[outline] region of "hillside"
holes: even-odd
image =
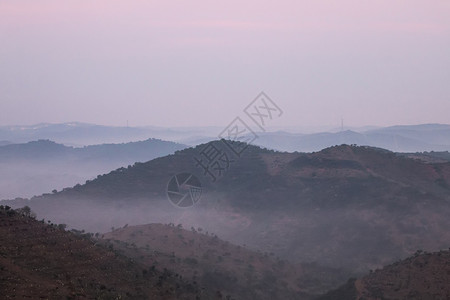
[[[380,270],[376,270],[370,274],[360,279],[356,280],[352,279],[345,285],[338,289],[318,298],[317,300],[360,300],[364,299],[368,300],[385,299],[411,300],[426,299],[450,299],[450,250],[431,253],[425,253],[417,252],[414,256],[385,267]]]
[[[37,221],[30,217],[0,206],[0,294],[3,299],[36,299],[40,298],[51,299],[194,299],[201,293],[194,283],[182,280],[173,273],[157,269],[150,269],[93,241],[88,234],[75,234],[64,230],[62,225],[58,226],[48,223]]]
[[[446,151],[438,152],[440,151],[433,151],[429,152],[425,152],[407,153],[402,154],[410,158],[422,160],[426,162],[435,163],[437,163],[450,162],[450,152]]]
[[[343,281],[349,274],[330,268],[323,268],[309,264],[292,264],[275,257],[273,253],[267,253],[255,252],[241,246],[237,246],[219,239],[216,235],[204,233],[201,228],[188,230],[181,229],[181,225],[147,224],[149,225],[127,226],[101,236],[113,245],[115,249],[120,249],[126,255],[149,266],[155,266],[168,269],[179,274],[183,277],[197,281],[199,285],[210,290],[220,290],[223,295],[227,295],[234,299],[310,299],[312,295],[322,293],[335,287]]]
[[[283,153],[265,150],[254,146],[248,146],[239,159],[235,158],[228,171],[216,182],[203,175],[203,170],[195,166],[195,159],[207,145],[181,150],[175,154],[116,170],[87,183],[55,194],[35,197],[30,201],[18,201],[10,205],[29,205],[41,216],[94,232],[107,232],[112,226],[120,227],[127,223],[131,225],[151,223],[182,223],[186,228],[199,227],[217,234],[225,240],[264,252],[272,252],[281,258],[296,262],[314,262],[327,266],[350,269],[357,273],[377,268],[413,254],[418,248],[430,251],[448,247],[450,221],[446,218],[450,212],[450,163],[428,163],[405,157],[383,149],[342,145],[307,154],[301,153]],[[181,172],[194,173],[202,182],[204,193],[199,204],[189,209],[180,210],[172,206],[166,198],[167,183],[172,176]]]

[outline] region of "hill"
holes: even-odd
[[[317,151],[330,146],[342,144],[352,144],[384,148],[392,151],[401,152],[436,151],[450,151],[450,125],[440,124],[423,124],[421,125],[395,126],[379,128],[367,130],[347,130],[311,133],[307,134],[283,132],[284,131],[272,132],[258,133],[258,138],[255,142],[255,144],[272,149],[283,151],[299,151],[306,152]]]
[[[29,216],[29,211],[23,210],[19,212],[0,206],[0,293],[3,299],[36,299],[40,298],[55,299],[198,299],[200,291],[194,284],[180,279],[170,272],[157,269],[149,269],[118,253],[95,242],[86,234],[75,234],[71,232],[64,231],[63,225],[55,225],[35,220]]]
[[[107,144],[88,146],[80,148],[70,147],[47,140],[34,141],[23,144],[13,144],[0,146],[0,199],[16,197],[29,197],[75,185],[93,178],[99,174],[103,174],[117,168],[140,162],[147,161],[157,157],[164,156],[187,147],[180,144],[154,139],[148,139],[144,141],[121,144]]]
[[[25,160],[35,162],[44,162],[54,163],[50,160],[61,159],[75,161],[78,163],[98,161],[103,162],[113,161],[120,162],[128,161],[133,163],[137,161],[147,161],[151,159],[169,154],[175,151],[184,149],[187,146],[172,142],[155,139],[149,139],[142,141],[117,144],[106,144],[85,146],[77,148],[56,143],[49,140],[39,140],[21,144],[11,144],[0,146],[0,162],[11,161],[21,161]]]
[[[103,235],[86,233],[77,230],[65,231],[65,225],[35,220],[32,212],[25,207],[17,210],[12,210],[8,207],[0,206],[0,293],[7,299],[21,298],[112,299],[303,299],[312,299],[315,295],[335,287],[347,275],[337,270],[310,265],[292,265],[287,262],[274,258],[272,254],[257,253],[221,240],[217,236],[204,234],[193,228],[189,231],[183,230],[181,226],[154,224],[120,228]]]
[[[257,132],[259,138],[253,142],[259,146],[280,151],[293,151],[306,152],[317,151],[332,146],[342,144],[352,144],[384,148],[392,151],[401,152],[450,151],[450,124],[421,124],[419,125],[404,125],[376,128],[370,127],[329,129],[323,128],[309,129],[291,128],[289,132],[280,130],[272,132]],[[10,143],[22,143],[42,139],[47,139],[68,145],[88,145],[106,143],[119,143],[144,140],[150,137],[174,141],[184,144],[194,146],[214,140],[224,128],[218,127],[163,128],[159,127],[119,127],[71,122],[73,123],[51,124],[44,123],[27,126],[0,126],[0,141],[4,140]]]
[[[15,201],[11,205],[29,205],[41,216],[91,231],[106,232],[111,226],[120,227],[127,223],[131,225],[151,223],[180,223],[187,227],[200,227],[217,234],[223,239],[240,245],[245,244],[251,249],[274,253],[284,259],[296,262],[316,262],[322,265],[340,268],[348,268],[357,273],[377,268],[413,254],[418,248],[431,251],[448,247],[450,221],[446,218],[450,212],[450,163],[429,163],[409,158],[378,148],[342,145],[325,149],[315,153],[280,153],[249,145],[239,158],[234,157],[229,169],[219,180],[215,181],[204,175],[204,170],[196,166],[195,160],[209,144],[183,150],[171,155],[117,170],[86,183],[54,194],[35,197],[29,201]],[[188,209],[177,209],[170,204],[166,196],[167,183],[172,176],[181,172],[189,172],[201,179],[204,191],[200,204]],[[222,143],[218,141],[213,144],[220,148]]]
[[[184,278],[195,280],[201,286],[214,291],[219,290],[225,296],[235,299],[309,299],[313,296],[335,287],[342,282],[347,274],[338,270],[309,264],[292,264],[275,257],[274,254],[255,252],[241,246],[237,246],[219,239],[216,235],[204,233],[201,228],[188,230],[182,229],[181,225],[147,224],[149,225],[127,226],[102,235],[102,238],[110,242],[116,249],[120,249],[126,255],[149,266],[157,266],[161,269],[165,268],[179,274]]]
[[[350,300],[365,299],[369,300],[382,299],[397,299],[401,300],[430,299],[450,299],[450,250],[431,253],[425,253],[418,251],[414,256],[385,267],[380,270],[376,270],[370,274],[360,279],[355,280],[353,279],[349,280],[347,284],[336,290],[331,291],[316,300]]]
[[[51,140],[56,142],[74,146],[93,145],[107,143],[121,143],[133,141],[140,141],[152,137],[164,140],[179,140],[194,136],[203,135],[213,133],[219,132],[220,128],[210,128],[206,127],[198,128],[167,128],[151,126],[142,127],[116,126],[108,126],[84,123],[76,122],[70,122],[68,123],[43,123],[30,125],[0,126],[0,141],[4,140],[10,143],[25,143],[36,140]]]

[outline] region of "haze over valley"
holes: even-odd
[[[271,1],[126,1],[25,0],[0,2],[0,266],[0,299],[348,300],[450,300],[450,117],[450,4],[446,1],[293,1],[289,0]]]

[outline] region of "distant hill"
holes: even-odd
[[[396,126],[360,131],[354,131],[348,130],[336,132],[325,132],[309,134],[299,134],[283,132],[277,132],[259,133],[255,144],[272,149],[283,151],[296,151],[305,152],[318,151],[324,148],[336,145],[345,144],[353,144],[365,146],[370,146],[382,148],[397,152],[447,151],[450,151],[450,125],[436,124],[426,124],[422,125]]]
[[[412,254],[419,248],[429,251],[448,247],[450,202],[450,163],[429,163],[405,157],[383,149],[343,145],[329,148],[315,153],[280,153],[249,145],[239,159],[235,158],[229,169],[220,180],[213,182],[194,162],[207,144],[126,168],[121,168],[81,185],[57,193],[9,203],[20,206],[29,205],[41,216],[76,227],[93,231],[106,232],[113,226],[133,225],[151,223],[180,223],[187,227],[200,227],[217,234],[225,240],[277,255],[284,259],[297,262],[314,262],[331,267],[348,268],[357,273],[377,268]],[[194,174],[202,181],[204,192],[199,204],[189,209],[177,209],[167,201],[166,190],[169,179],[179,172],[189,172]],[[220,148],[222,142],[217,141],[213,144]]]
[[[0,199],[20,197],[29,197],[52,191],[54,189],[59,190],[63,188],[84,182],[96,176],[120,167],[127,166],[136,162],[143,162],[173,153],[186,147],[180,144],[154,139],[148,139],[144,141],[119,144],[107,144],[88,146],[80,148],[70,147],[47,140],[34,141],[23,144],[11,144],[0,147]]]
[[[260,132],[256,131],[258,137],[253,144],[263,147],[280,151],[297,152],[308,152],[319,151],[325,148],[337,145],[346,144],[353,144],[363,146],[369,146],[387,149],[396,152],[412,152],[435,151],[450,151],[450,125],[440,124],[424,124],[420,125],[395,126],[378,128],[359,128],[340,130],[321,131],[312,133],[304,133],[292,131],[289,132],[280,130],[276,131]],[[192,134],[189,136],[178,140],[183,143],[194,146],[200,144],[206,143],[217,138],[217,135],[204,135]]]
[[[64,231],[63,227],[38,221],[0,206],[0,294],[3,299],[155,299],[198,299],[201,290],[192,282],[181,279],[173,273],[139,264],[113,250],[93,241],[87,234],[76,234]],[[208,299],[216,299],[215,294],[211,292]]]
[[[107,143],[121,143],[133,141],[140,141],[148,139],[150,137],[166,140],[180,140],[191,136],[202,135],[211,135],[210,132],[213,132],[212,136],[221,129],[201,128],[179,128],[175,129],[151,126],[141,127],[115,126],[107,126],[75,122],[63,123],[55,124],[45,123],[23,126],[0,126],[0,141],[5,140],[11,143],[24,143],[41,139],[54,141],[58,143],[77,146],[102,144]]]
[[[365,299],[369,300],[384,299],[412,300],[419,299],[450,299],[450,251],[440,251],[432,253],[423,253],[417,252],[414,256],[385,267],[357,280],[353,279],[338,289],[330,292],[316,300],[350,300]]]
[[[29,160],[42,161],[42,160],[58,158],[64,155],[69,155],[73,148],[69,147],[47,140],[37,140],[39,141],[34,141],[23,144],[12,144],[0,146],[0,162],[3,163],[11,162],[17,160],[21,161],[24,160]]]
[[[300,128],[289,132],[281,130],[264,132],[255,131],[259,138],[254,141],[255,145],[280,151],[299,152],[306,152],[319,151],[325,148],[342,144],[352,144],[382,148],[397,152],[450,151],[450,125],[444,124],[421,124],[419,125],[406,125],[375,128],[369,127],[334,129],[326,131],[322,128],[315,132],[307,131],[308,133],[302,132]],[[119,127],[71,122],[73,123],[51,124],[46,123],[26,126],[0,126],[0,141],[4,140],[10,143],[24,143],[41,139],[46,139],[67,145],[79,146],[108,143],[118,143],[145,140],[150,137],[178,142],[183,144],[194,146],[217,139],[218,134],[222,131],[224,127],[202,127],[168,128],[150,126],[144,127]]]
[[[93,145],[81,147],[71,147],[48,140],[43,140],[33,141],[23,144],[11,144],[0,147],[0,162],[12,161],[17,160],[21,161],[23,160],[41,162],[48,159],[52,160],[61,159],[76,161],[79,163],[92,162],[111,162],[122,163],[126,161],[130,163],[147,161],[157,157],[164,156],[187,147],[181,144],[157,139],[148,139],[143,141],[115,144],[109,144]]]

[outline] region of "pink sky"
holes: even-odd
[[[39,1],[0,1],[0,125],[76,121],[116,125],[122,125],[128,120],[134,125],[183,126],[226,125],[263,89],[287,112],[274,125],[287,126],[332,125],[340,123],[341,116],[353,126],[427,123],[431,122],[450,123],[450,1],[444,1],[201,1]]]

